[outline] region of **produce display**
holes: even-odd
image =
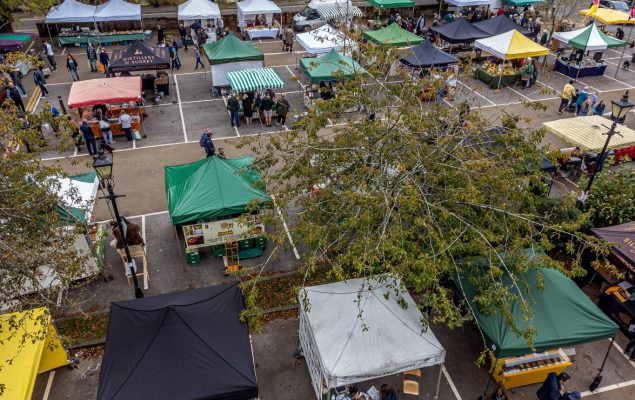
[[[93,30],[88,33],[81,31],[66,30],[60,32],[59,35],[61,37],[68,37],[91,36],[96,36],[103,35],[101,36],[112,35],[122,35],[141,34],[144,32],[140,30],[128,30],[116,31],[100,32],[96,30]]]
[[[500,75],[499,69],[499,65],[488,61],[485,61],[480,67],[490,75],[495,76]],[[520,69],[514,67],[510,64],[504,64],[503,75],[516,75],[521,73]]]

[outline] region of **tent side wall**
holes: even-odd
[[[312,385],[315,391],[317,399],[322,399],[322,389],[321,382],[326,381],[328,387],[328,377],[325,376],[322,371],[324,370],[320,361],[320,357],[310,325],[304,309],[301,305],[299,308],[299,340],[303,355],[305,359],[311,377]],[[302,305],[302,297],[298,300]]]

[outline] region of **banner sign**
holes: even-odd
[[[221,245],[225,244],[230,239],[239,240],[244,240],[264,235],[265,231],[264,225],[258,216],[251,216],[247,219],[237,218],[220,220],[183,226],[183,231],[187,249],[191,249]]]

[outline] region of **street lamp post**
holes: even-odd
[[[597,160],[596,165],[585,190],[580,196],[577,204],[579,209],[582,209],[584,203],[588,197],[591,188],[596,176],[600,171],[602,169],[606,152],[612,136],[619,133],[616,129],[618,121],[623,121],[628,113],[633,107],[635,106],[628,101],[629,94],[628,90],[619,101],[612,100],[611,105],[612,106],[611,115],[613,121],[611,126],[606,134],[607,136],[605,143]]]
[[[111,201],[118,229],[119,229],[126,256],[126,265],[132,277],[134,285],[135,295],[136,298],[143,298],[143,293],[139,285],[136,275],[134,259],[131,256],[126,237],[126,227],[119,213],[116,201],[117,197],[124,197],[121,195],[115,195],[112,183],[112,177],[113,159],[112,155],[102,154],[94,160],[93,167],[97,173],[102,184],[102,188],[105,184],[107,190],[108,196],[101,197]]]

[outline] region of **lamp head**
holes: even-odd
[[[619,120],[625,118],[628,113],[634,106],[633,104],[629,103],[628,99],[629,95],[628,91],[626,91],[623,97],[618,101],[612,100],[612,108],[611,112],[613,119],[617,119]]]
[[[102,154],[95,158],[93,163],[93,167],[97,173],[97,174],[102,182],[108,181],[112,179],[113,158],[112,154]]]

